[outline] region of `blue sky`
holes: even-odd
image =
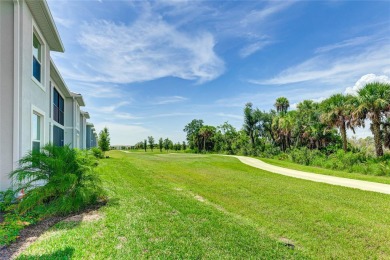
[[[90,112],[91,119],[99,132],[105,125],[110,129],[112,144],[133,144],[151,135],[156,139],[167,137],[177,142],[185,140],[184,126],[193,119],[203,119],[206,124],[217,126],[227,121],[239,129],[242,125],[242,113],[245,103],[250,102],[260,109],[269,110],[278,96],[287,96],[292,106],[304,99],[321,100],[335,93],[342,92],[352,93],[367,82],[374,80],[389,81],[390,71],[390,1],[188,1],[184,0],[166,1],[71,1],[49,0],[49,6],[65,46],[65,53],[53,53],[53,58],[71,91],[82,93],[87,105],[84,109]]]

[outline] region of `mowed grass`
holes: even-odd
[[[114,151],[109,153],[110,159],[101,160],[98,168],[110,197],[110,203],[99,211],[103,218],[92,222],[61,222],[47,232],[24,252],[20,259],[40,258],[111,259],[167,258],[210,259],[297,259],[312,258],[327,259],[331,258],[342,259],[390,258],[390,196],[386,195],[301,180],[266,172],[243,164],[234,158],[212,155],[129,153]],[[294,249],[284,246],[286,242],[295,245]]]
[[[308,166],[286,161],[276,159],[264,158],[260,158],[260,160],[273,165],[282,167],[301,171],[314,173],[333,176],[353,179],[367,181],[382,183],[386,184],[390,184],[390,177],[386,176],[382,176],[366,175],[364,174],[351,172],[334,170],[318,167],[312,166]]]

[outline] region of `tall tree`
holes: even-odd
[[[347,130],[348,128],[354,131],[354,127],[352,118],[352,114],[354,107],[353,103],[354,97],[350,95],[336,94],[325,100],[321,103],[321,108],[323,112],[321,116],[321,121],[326,124],[331,128],[336,126],[339,130],[340,134],[342,138],[343,146],[343,150],[347,152]]]
[[[288,148],[289,148],[292,142],[292,139],[293,127],[295,123],[296,113],[296,111],[290,111],[290,112],[276,116],[273,119],[272,128],[274,133],[274,137],[275,141],[279,144],[282,151],[284,151]]]
[[[186,142],[184,140],[182,143],[182,149],[184,152],[187,148]]]
[[[278,112],[282,114],[286,114],[290,106],[289,101],[287,98],[283,97],[278,97],[280,98],[277,98],[275,103],[274,105],[277,111]]]
[[[198,119],[194,119],[189,123],[187,124],[183,130],[185,133],[186,131],[186,138],[189,144],[190,148],[190,149],[194,149],[196,146],[199,150],[201,145],[199,142],[198,137],[197,139],[200,128],[203,126],[203,120]]]
[[[149,146],[153,153],[154,144],[154,140],[155,141],[153,136],[148,136],[148,140]]]
[[[383,131],[384,145],[386,148],[390,148],[390,114],[389,112],[387,120],[383,123]]]
[[[104,153],[110,149],[110,136],[109,131],[107,127],[103,127],[105,128],[99,133],[98,145],[99,147],[103,152]]]
[[[243,127],[245,131],[250,138],[251,143],[252,147],[255,145],[255,137],[256,123],[257,123],[253,107],[253,104],[249,102],[249,103],[246,104],[244,110],[244,123]]]
[[[163,145],[165,150],[168,151],[171,147],[172,141],[170,139],[166,138],[164,141]]]
[[[159,146],[160,152],[162,152],[163,146],[163,138],[160,138],[159,141]]]
[[[203,150],[205,151],[213,149],[211,147],[211,149],[205,145],[207,144],[210,139],[211,141],[212,136],[214,135],[216,130],[215,127],[206,125],[207,126],[203,126],[199,131],[199,136],[202,138],[203,142]]]
[[[147,150],[147,141],[148,140],[144,139],[144,147],[145,153]]]
[[[357,102],[358,100],[358,106],[354,113],[354,117],[357,119],[371,119],[371,126],[370,128],[372,132],[374,137],[376,154],[379,157],[383,155],[383,137],[381,127],[382,122],[386,116],[385,113],[388,113],[390,110],[390,84],[388,83],[373,82],[366,84],[363,88],[358,91]]]
[[[219,146],[222,151],[226,151],[229,154],[233,154],[233,144],[238,135],[237,131],[232,125],[227,122],[225,122],[225,123],[217,127],[219,131],[221,134],[222,144],[220,145]]]

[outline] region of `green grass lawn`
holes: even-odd
[[[26,250],[20,259],[53,258],[99,259],[180,258],[198,259],[202,258],[217,259],[285,259],[294,258],[347,259],[390,258],[390,196],[302,180],[265,172],[243,164],[234,158],[212,155],[139,153],[128,153],[115,151],[108,153],[112,158],[101,160],[98,169],[110,197],[109,204],[99,210],[102,218],[93,222],[59,222]],[[288,241],[295,245],[295,249],[288,248],[280,241]]]
[[[334,170],[328,169],[312,166],[307,166],[287,161],[275,159],[264,158],[260,158],[260,160],[273,165],[291,169],[298,170],[306,172],[310,172],[319,174],[328,175],[346,178],[361,180],[381,183],[390,184],[390,178],[386,176],[381,176],[367,175],[359,173],[354,173],[343,171]]]

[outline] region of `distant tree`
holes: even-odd
[[[213,144],[210,145],[211,147],[205,145],[212,139],[212,137],[215,135],[216,129],[215,127],[206,125],[206,126],[201,127],[201,128],[199,131],[199,135],[201,138],[203,142],[203,150],[205,151],[214,149],[213,148]]]
[[[257,122],[252,103],[248,103],[245,105],[244,112],[244,123],[243,127],[245,131],[250,138],[250,140],[253,147],[255,144],[255,134],[256,126]]]
[[[144,139],[144,145],[143,146],[146,153],[147,150],[147,141],[148,140]]]
[[[182,150],[186,150],[187,146],[185,141],[183,141],[182,144]]]
[[[188,124],[187,124],[183,130],[185,133],[186,131],[186,136],[190,149],[194,149],[196,146],[200,151],[201,147],[201,142],[199,142],[198,135],[200,129],[203,125],[203,120],[194,119]]]
[[[282,114],[286,114],[288,109],[290,105],[288,99],[284,97],[281,97],[277,98],[275,103],[274,105],[277,111],[278,112]]]
[[[153,153],[154,144],[154,140],[155,141],[153,137],[154,136],[148,136],[148,140],[149,146]]]
[[[162,152],[163,146],[163,140],[161,137],[159,140],[159,146],[160,152]]]
[[[103,151],[103,154],[110,149],[110,138],[109,131],[107,127],[103,127],[105,128],[99,133],[99,137],[98,144],[99,148]]]
[[[218,128],[218,132],[216,136],[217,136],[221,138],[215,138],[215,146],[218,146],[218,150],[217,148],[216,151],[224,151],[228,153],[229,154],[233,154],[233,143],[235,139],[236,139],[238,134],[236,130],[232,125],[227,122],[225,122],[225,123],[217,127]]]
[[[165,151],[168,151],[170,148],[170,144],[173,142],[167,138],[166,138],[163,143],[163,144]]]

